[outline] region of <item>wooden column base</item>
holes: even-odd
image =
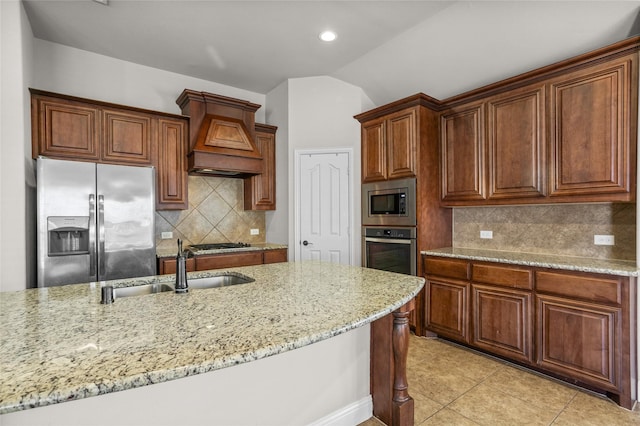
[[[371,390],[373,402],[373,415],[386,424],[394,426],[410,426],[414,424],[414,402],[408,392],[408,386],[406,376],[406,362],[408,353],[409,335],[409,314],[414,307],[414,300],[390,314],[372,323],[371,330]]]

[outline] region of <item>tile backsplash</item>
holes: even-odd
[[[165,211],[157,211],[155,215],[155,229],[157,249],[175,249],[177,238],[182,239],[185,247],[192,244],[206,243],[229,242],[265,243],[265,213],[261,211],[245,211],[243,207],[243,179],[196,176],[189,176],[188,183],[189,208],[185,210]],[[162,232],[173,232],[173,239],[161,239]],[[250,235],[250,229],[259,229],[259,235]]]
[[[487,249],[608,259],[636,260],[636,204],[572,204],[570,205],[512,206],[465,208],[455,208],[453,216],[453,246],[462,248]],[[615,235],[615,245],[611,246],[594,245],[594,235]],[[493,239],[480,239],[480,230],[493,231]]]

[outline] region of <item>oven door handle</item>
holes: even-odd
[[[379,238],[375,238],[365,237],[365,242],[389,243],[410,245],[414,241],[416,240],[413,239],[401,239]]]

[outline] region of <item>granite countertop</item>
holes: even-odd
[[[610,260],[576,257],[502,251],[456,248],[446,248],[423,251],[420,253],[427,255],[447,257],[479,261],[498,262],[517,265],[558,269],[625,276],[638,276],[639,271],[636,262],[619,260]]]
[[[230,248],[209,250],[199,250],[194,252],[194,256],[202,255],[215,254],[238,252],[281,249],[287,249],[288,245],[269,243],[252,243],[251,246],[247,247]],[[161,258],[170,257],[175,257],[177,253],[177,246],[173,248],[158,248],[156,251],[157,257]]]
[[[219,369],[281,353],[332,337],[371,322],[388,314],[411,300],[425,284],[422,278],[357,267],[310,261],[262,265],[189,273],[189,278],[218,275],[228,270],[255,278],[255,282],[222,288],[192,290],[186,294],[170,292],[118,299],[111,305],[100,305],[100,283],[92,283],[0,293],[0,414],[129,389]],[[154,282],[173,282],[175,275],[165,275],[107,282],[115,287]]]

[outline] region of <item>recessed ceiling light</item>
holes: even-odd
[[[323,31],[319,36],[319,38],[323,41],[329,42],[334,41],[337,37],[336,33],[332,31]]]

